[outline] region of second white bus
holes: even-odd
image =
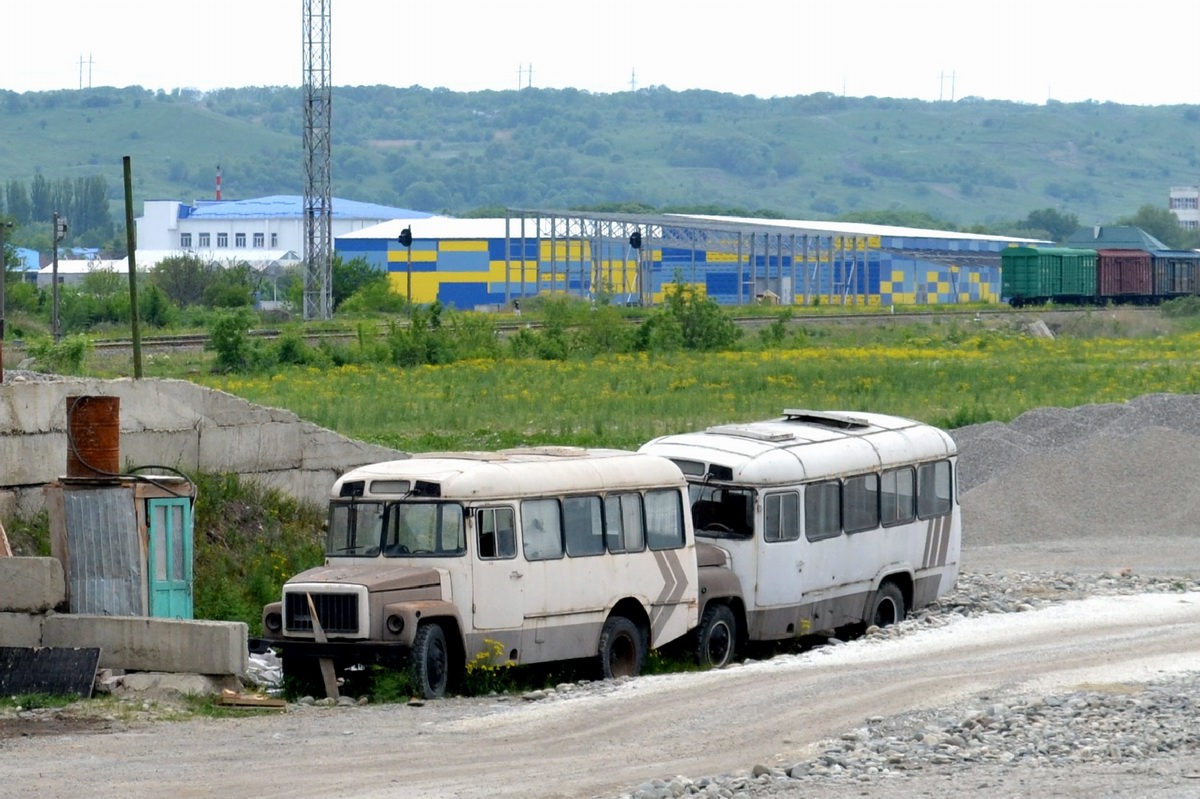
[[[916,421],[882,414],[788,410],[776,420],[713,427],[700,432],[663,436],[644,445],[639,451],[669,458],[687,475],[694,528],[702,564],[707,541],[721,549],[738,584],[702,589],[697,655],[703,664],[718,666],[728,662],[736,646],[747,641],[779,640],[856,624],[888,625],[948,592],[957,582],[961,541],[961,514],[956,488],[957,447],[948,432]]]

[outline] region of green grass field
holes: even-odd
[[[1146,337],[1035,338],[1007,330],[972,329],[969,323],[898,326],[791,338],[779,349],[748,348],[731,352],[614,355],[585,360],[477,360],[410,368],[367,366],[281,368],[265,375],[192,374],[190,379],[264,405],[283,408],[344,435],[405,450],[481,449],[540,444],[567,444],[634,448],[654,436],[717,424],[773,417],[786,408],[861,410],[904,415],[947,428],[991,420],[1008,421],[1030,408],[1119,402],[1152,392],[1200,392],[1199,334],[1188,332]]]

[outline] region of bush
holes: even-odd
[[[85,357],[93,346],[86,336],[79,334],[63,338],[58,344],[49,338],[38,338],[30,341],[26,348],[35,361],[38,370],[62,374],[82,374]]]
[[[213,371],[244,371],[250,367],[255,354],[253,345],[248,334],[255,319],[252,313],[245,311],[232,311],[217,314],[212,320],[206,349],[216,352]]]

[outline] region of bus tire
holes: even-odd
[[[906,609],[903,594],[894,582],[884,582],[876,592],[872,605],[872,612],[867,621],[869,625],[884,627],[903,621],[906,617]]]
[[[409,677],[414,691],[423,698],[430,699],[444,697],[449,680],[450,672],[450,656],[444,631],[438,623],[426,622],[419,625],[413,644],[409,659]]]
[[[621,677],[634,677],[641,673],[647,654],[648,645],[647,634],[640,626],[624,616],[614,615],[609,617],[605,623],[600,636],[598,650],[601,674],[604,679],[613,679]]]
[[[727,666],[734,659],[738,638],[738,625],[733,611],[725,604],[709,604],[695,633],[695,654],[698,665],[705,669],[721,668]]]

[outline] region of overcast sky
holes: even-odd
[[[331,84],[443,87],[455,90],[573,87],[602,94],[661,85],[673,90],[700,89],[768,97],[823,93],[939,100],[973,96],[1029,102],[1095,100],[1137,105],[1200,104],[1200,0],[1141,0],[1137,3],[1012,0],[1003,4],[968,0],[736,0],[605,0],[593,3],[572,0],[326,0],[331,13]],[[151,89],[300,85],[303,81],[301,32],[304,0],[201,0],[191,3],[150,0],[4,0],[3,37],[0,41],[0,88],[17,92],[136,85]]]

